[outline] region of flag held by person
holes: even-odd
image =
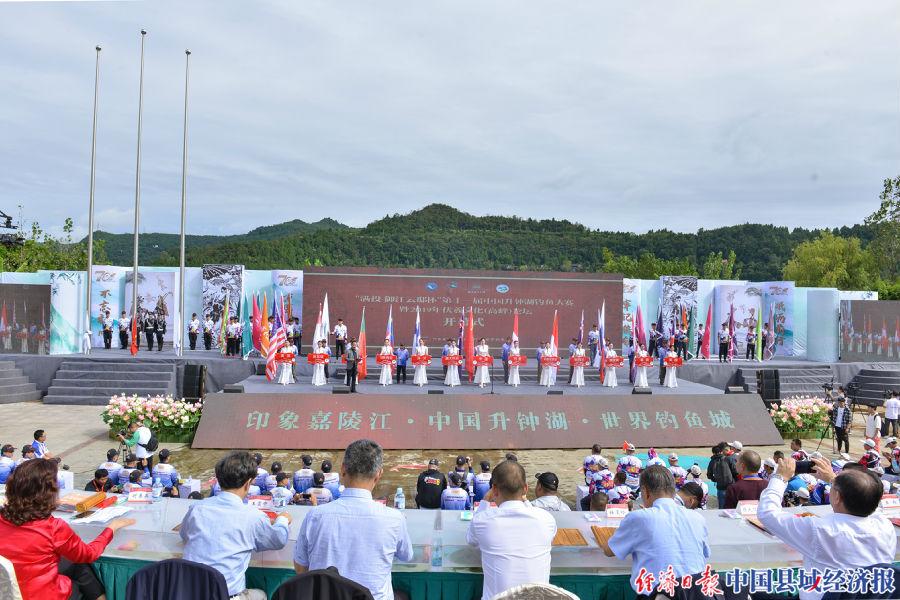
[[[230,298],[230,294],[226,293],[225,301],[221,321],[220,330],[218,338],[221,353],[225,355],[227,348],[227,328],[230,315],[230,310],[229,306]]]
[[[474,317],[472,307],[469,308],[468,320],[466,328],[465,338],[466,370],[468,374],[468,378],[471,383],[474,379],[475,372],[474,355],[475,351],[474,328]]]
[[[605,299],[598,314],[599,334],[598,350],[594,366],[599,369],[600,381],[602,384],[605,380],[605,373],[607,354],[605,330]]]
[[[729,362],[733,361],[736,349],[735,336],[735,331],[736,327],[734,317],[734,308],[733,303],[730,306],[728,325],[728,330],[730,339],[727,356]]]
[[[416,319],[414,332],[413,336],[412,347],[414,350],[419,344],[419,342],[421,335],[420,312],[419,305],[416,308]]]
[[[264,292],[262,307],[260,316],[259,349],[260,353],[263,358],[267,357],[269,352],[270,342],[269,338],[270,334],[268,323],[268,313],[267,296]]]
[[[394,331],[392,313],[392,304],[389,308],[389,313],[387,322],[386,326],[385,339],[388,339],[391,346],[393,347],[394,343]]]
[[[360,382],[367,376],[366,354],[366,333],[365,310],[365,306],[363,306],[357,346],[360,360],[358,364],[357,378]]]
[[[705,324],[705,328],[701,343],[700,354],[706,359],[710,358],[711,329],[712,325],[712,304],[709,305]]]
[[[241,300],[240,312],[241,316],[240,320],[242,328],[242,357],[245,361],[253,350],[252,329],[252,319],[246,296],[245,294]]]
[[[267,380],[271,381],[276,377],[277,365],[275,358],[278,353],[287,342],[287,338],[284,326],[283,296],[280,300],[276,298],[274,307],[275,317],[274,327],[271,340],[270,341],[269,352],[266,358],[266,376]]]
[[[519,321],[517,309],[514,309],[514,319],[511,340],[514,343],[519,341],[518,330]]]

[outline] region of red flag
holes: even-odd
[[[4,299],[2,306],[2,313],[0,313],[0,329],[5,331],[8,325],[7,322],[7,315],[6,300]]]
[[[559,356],[558,333],[558,314],[555,309],[551,337],[551,347],[554,356]]]
[[[700,354],[705,358],[709,360],[710,356],[711,329],[712,321],[712,304],[710,304],[708,308],[704,332],[701,342]]]
[[[644,345],[646,349],[646,343],[647,343],[644,324],[640,304],[637,308],[634,325],[635,333],[635,341],[636,345]]]
[[[252,301],[251,333],[253,347],[260,351],[260,339],[262,318],[262,314],[258,302],[258,295],[254,293]]]
[[[516,308],[514,311],[514,320],[512,336],[511,341],[514,342],[519,342],[518,329],[518,313]]]
[[[465,337],[466,369],[471,383],[474,379],[475,370],[474,359],[475,350],[474,329],[474,317],[472,308],[470,307]]]
[[[735,330],[736,326],[734,318],[734,307],[732,303],[730,306],[728,325],[729,336],[730,340],[727,357],[729,362],[733,360],[735,353],[736,344],[735,343]]]
[[[360,358],[360,362],[358,364],[357,379],[360,381],[364,379],[367,375],[366,354],[366,335],[365,312],[365,306],[363,306],[361,321],[359,332],[358,341],[358,349]]]
[[[889,344],[889,338],[887,330],[886,319],[887,318],[883,317],[883,322],[881,340],[881,344],[882,350],[886,355]]]
[[[131,344],[130,351],[133,356],[137,354],[138,350],[137,336],[138,334],[137,320],[137,316],[133,315],[132,319]]]

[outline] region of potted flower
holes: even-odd
[[[780,404],[772,404],[769,413],[774,423],[784,439],[820,437],[827,427],[829,422],[828,412],[832,406],[819,397],[804,396],[787,398]]]
[[[143,421],[155,433],[158,440],[163,443],[191,443],[202,413],[202,401],[188,402],[183,399],[175,399],[172,395],[162,396],[115,395],[111,398],[102,414],[103,421],[110,426],[110,436],[114,438],[117,433],[134,421]]]

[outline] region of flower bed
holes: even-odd
[[[821,398],[806,396],[787,398],[780,404],[773,404],[769,412],[775,425],[784,439],[820,436],[827,426],[829,421],[828,412],[832,406]]]
[[[194,403],[176,399],[171,396],[136,396],[117,395],[112,397],[102,414],[103,421],[108,424],[112,436],[134,422],[143,422],[154,432],[161,443],[191,443],[202,413],[202,400]]]

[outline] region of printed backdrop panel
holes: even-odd
[[[301,318],[301,326],[302,324],[303,290],[303,271],[299,270],[274,270],[271,272],[272,278],[272,284],[274,292],[281,295],[284,299],[285,305],[285,313],[288,318],[296,317]]]
[[[203,265],[203,313],[211,316],[214,323],[214,331],[217,332],[221,329],[226,297],[228,298],[229,310],[229,316],[238,316],[243,292],[243,265]],[[218,336],[213,334],[213,347],[218,348]]]
[[[146,318],[148,312],[153,312],[165,315],[166,325],[166,332],[164,336],[164,341],[172,341],[178,300],[176,292],[178,273],[169,271],[152,271],[140,269],[138,273],[138,314],[140,319]],[[125,277],[125,299],[123,305],[128,306],[129,314],[132,302],[133,292],[132,284],[133,272],[128,272]]]
[[[92,269],[91,306],[91,322],[92,346],[97,347],[103,347],[102,324],[101,319],[108,310],[115,322],[120,318],[124,288],[125,275],[129,270],[124,267],[101,265],[94,265]],[[118,327],[114,325],[113,346],[118,344],[117,337]]]
[[[691,312],[697,308],[698,296],[698,278],[691,276],[661,276],[660,281],[661,285],[660,308],[662,315],[664,335],[671,335],[672,324],[681,322],[682,307],[690,319]]]
[[[730,308],[734,306],[735,334],[735,358],[744,358],[746,349],[746,335],[748,331],[755,330],[762,300],[762,290],[759,284],[750,284],[737,285],[721,285],[716,287],[715,316],[712,326],[714,333],[721,330],[722,323],[727,324],[729,320]]]
[[[84,322],[85,314],[85,296],[83,287],[85,278],[85,272],[67,271],[52,271],[50,275],[51,301],[51,321],[50,354],[68,354],[81,352],[85,345],[84,337],[86,333],[89,342],[91,336],[87,332],[87,326]]]

